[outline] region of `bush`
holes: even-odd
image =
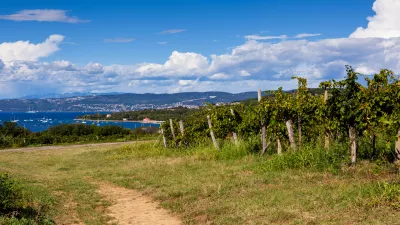
[[[22,190],[21,186],[6,173],[0,173],[0,214],[8,214],[12,213],[17,210],[24,207],[24,203],[23,199]]]

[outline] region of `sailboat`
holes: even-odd
[[[20,121],[16,119],[14,114],[14,120],[11,120],[11,122],[16,123]]]
[[[26,113],[28,113],[32,114],[37,113],[37,111],[31,110],[30,107]]]

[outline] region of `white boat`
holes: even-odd
[[[26,113],[28,113],[33,114],[38,112],[34,110],[31,110],[30,107]]]

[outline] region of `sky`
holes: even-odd
[[[296,88],[296,82],[290,77],[299,76],[307,78],[311,87],[317,87],[320,82],[329,79],[342,79],[345,75],[345,65],[352,65],[358,72],[368,75],[376,73],[383,68],[392,69],[396,74],[400,69],[400,0],[229,0],[140,0],[88,1],[2,0],[0,11],[0,98],[8,98],[55,93],[88,92],[95,93],[120,92],[141,93],[170,93],[196,91],[225,91],[234,93],[249,91],[283,88],[288,89]]]

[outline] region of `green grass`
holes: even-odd
[[[106,209],[109,203],[97,195],[95,181],[106,181],[128,188],[135,189],[158,200],[161,205],[180,217],[187,224],[373,224],[399,224],[399,184],[400,176],[395,173],[396,169],[390,164],[376,164],[368,162],[360,162],[352,168],[347,165],[347,159],[335,154],[335,151],[326,151],[305,146],[300,153],[287,153],[281,156],[270,155],[262,157],[249,153],[246,143],[236,146],[228,143],[223,145],[220,151],[216,151],[208,144],[190,149],[164,149],[151,142],[118,147],[84,147],[63,151],[12,152],[0,154],[0,168],[7,171],[32,186],[47,190],[56,200],[51,215],[59,223],[71,223],[69,215],[88,224],[104,224],[110,219],[106,215]]]

